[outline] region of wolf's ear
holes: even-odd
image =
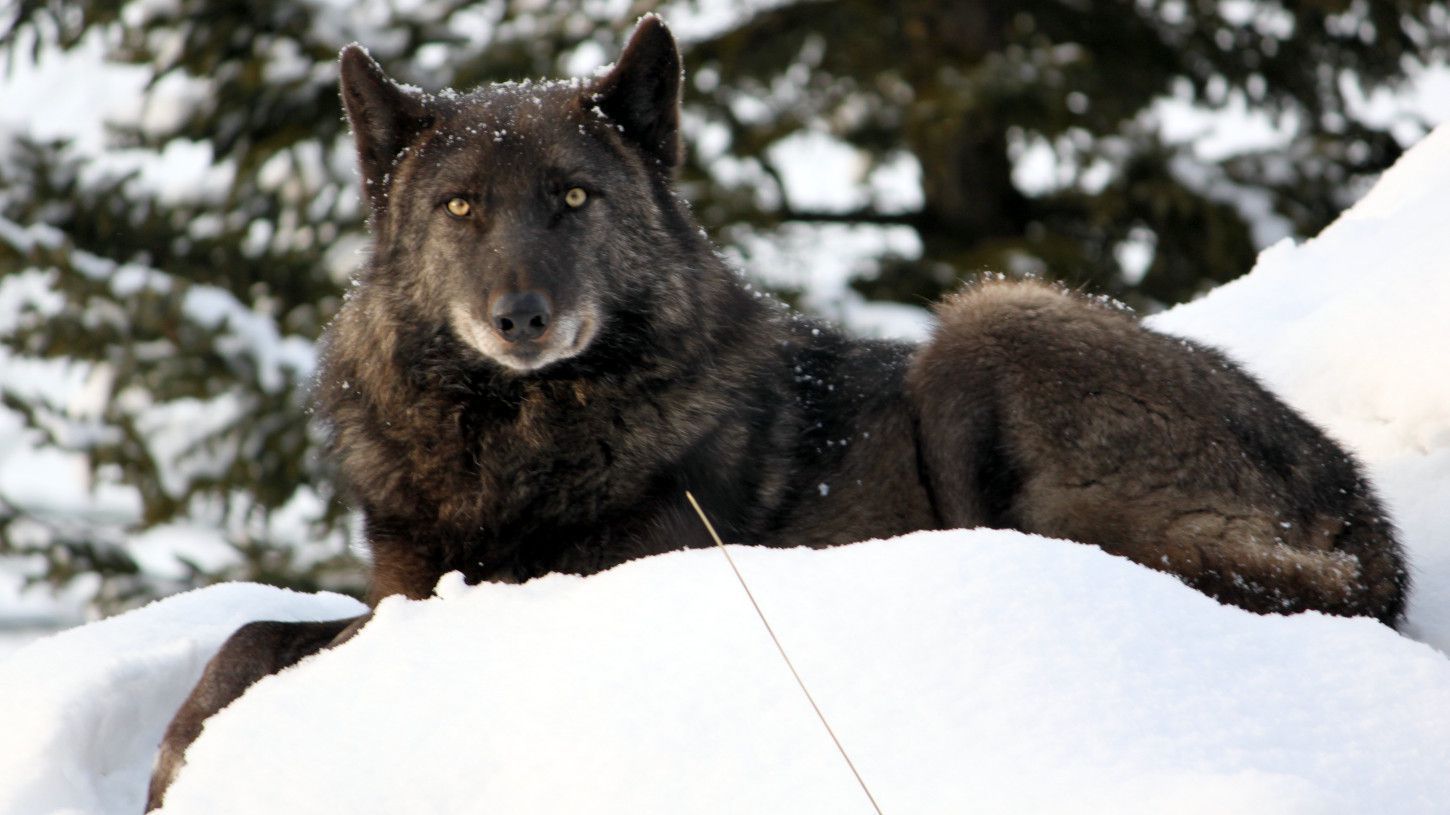
[[[418,96],[403,89],[388,77],[362,46],[353,43],[341,51],[341,94],[345,110],[355,138],[364,185],[364,192],[374,212],[382,212],[386,200],[386,182],[397,157],[431,121],[430,112]]]
[[[614,122],[622,126],[624,136],[638,144],[647,155],[658,160],[667,168],[674,168],[681,160],[679,128],[682,77],[681,60],[675,40],[661,18],[652,14],[643,17],[613,69],[594,85],[589,97]]]

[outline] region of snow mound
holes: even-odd
[[[1399,524],[1416,573],[1405,638],[1369,620],[1318,616],[1260,617],[1220,605],[1165,576],[1078,544],[991,530],[928,533],[823,551],[736,549],[736,556],[772,622],[886,812],[1443,812],[1450,789],[1450,545],[1450,319],[1450,232],[1440,224],[1450,183],[1450,129],[1442,128],[1405,156],[1368,197],[1312,242],[1270,248],[1251,275],[1151,321],[1157,328],[1219,344],[1363,458]],[[555,575],[519,586],[466,587],[450,576],[431,601],[385,601],[373,623],[348,644],[265,680],[206,726],[172,792],[168,813],[544,811],[637,812],[867,812],[867,802],[777,656],[718,551],[687,551],[639,561],[587,579]],[[356,614],[358,604],[335,596],[301,596],[247,585],[201,590],[33,644],[0,664],[0,813],[136,813],[158,736],[206,658],[229,631],[249,619],[315,619]]]
[[[1370,620],[1305,615],[1266,619],[1219,605],[1167,578],[1085,546],[1004,531],[926,533],[826,551],[733,548],[734,556],[822,708],[886,811],[905,812],[1272,812],[1431,811],[1450,795],[1450,661]],[[639,561],[588,579],[555,575],[520,586],[466,586],[446,577],[435,600],[385,602],[364,632],[344,647],[264,682],[209,724],[173,791],[166,813],[339,812],[664,812],[866,812],[867,802],[791,678],[719,552],[705,549]]]
[[[44,813],[141,813],[151,768],[165,726],[222,642],[241,625],[256,619],[301,620],[330,619],[360,613],[362,606],[353,599],[331,594],[308,595],[252,584],[228,584],[176,595],[133,612],[35,641],[0,662],[0,723],[0,814],[37,815]]]

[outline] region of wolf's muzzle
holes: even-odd
[[[514,343],[537,340],[549,330],[551,310],[547,296],[535,291],[509,293],[498,297],[490,310],[490,322],[493,329],[507,342]]]

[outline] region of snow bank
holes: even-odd
[[[1366,199],[1311,243],[1269,249],[1252,275],[1152,321],[1158,328],[1218,343],[1366,459],[1403,532],[1416,573],[1406,639],[1371,621],[1316,616],[1260,617],[1219,605],[1175,581],[1087,546],[998,531],[927,533],[822,552],[736,549],[736,557],[822,706],[887,812],[1443,812],[1450,790],[1450,534],[1450,319],[1450,232],[1440,224],[1450,183],[1450,129],[1442,128],[1404,158]],[[717,551],[693,551],[639,561],[588,579],[554,576],[519,586],[465,586],[446,578],[435,600],[384,602],[375,621],[355,640],[261,683],[207,726],[174,790],[168,813],[471,811],[711,812],[867,812],[866,802],[781,664]],[[165,719],[226,632],[249,618],[328,618],[356,612],[354,602],[232,585],[199,591],[38,642],[0,665],[0,812],[135,812]]]
[[[70,630],[29,644],[0,664],[0,809],[5,815],[41,815],[45,813],[141,813],[146,787],[159,740],[170,717],[198,679],[206,662],[233,630],[254,619],[304,620],[337,618],[359,613],[360,604],[350,598],[328,594],[308,595],[252,584],[230,584],[180,594],[125,615]]]
[[[1431,812],[1450,795],[1450,661],[1372,622],[1310,615],[1264,618],[1219,605],[1172,580],[1089,547],[1003,531],[929,533],[826,551],[733,549],[739,564],[854,760],[887,812]],[[386,601],[372,624],[347,645],[264,682],[209,724],[172,793],[167,813],[342,812],[866,812],[865,800],[782,664],[718,551],[702,550],[640,561],[588,579],[555,575],[520,586],[466,586],[447,578],[432,601]],[[129,664],[129,684],[98,670],[85,690],[103,697],[82,707],[70,729],[12,778],[36,778],[33,801],[116,813],[135,803],[141,773],[134,764],[193,671],[161,670],[130,654],[130,641],[173,641],[202,600],[256,602],[255,588],[200,591],[48,642],[55,654],[67,636],[91,636],[88,660]],[[31,703],[41,721],[18,720],[22,729],[46,731],[60,707]],[[93,798],[55,799],[68,778],[84,778]],[[108,728],[104,710],[126,719]]]

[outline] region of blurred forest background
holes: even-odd
[[[588,72],[613,59],[639,13],[660,10],[681,38],[687,67],[685,196],[733,261],[792,301],[871,332],[926,302],[980,270],[1051,276],[1153,311],[1249,271],[1259,250],[1281,238],[1313,236],[1436,121],[1401,100],[1407,88],[1444,66],[1450,10],[1430,0],[822,0],[631,2],[608,0],[133,0],[129,2],[17,0],[0,14],[0,540],[4,571],[60,588],[97,610],[112,610],[186,587],[228,578],[349,591],[361,589],[347,511],[335,498],[306,409],[313,343],[338,304],[364,241],[352,153],[336,90],[336,53],[360,40],[394,76],[427,89]]]

